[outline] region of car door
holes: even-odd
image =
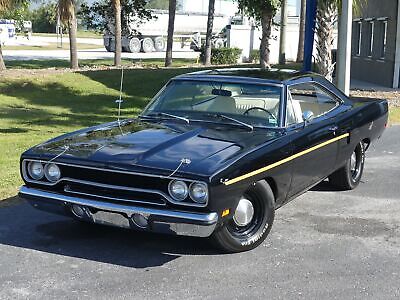
[[[287,116],[288,133],[290,136],[293,149],[294,157],[292,164],[292,180],[290,190],[288,196],[291,197],[300,193],[321,180],[327,177],[333,170],[336,162],[338,148],[338,144],[336,140],[337,134],[337,125],[336,125],[333,111],[340,105],[341,100],[330,93],[317,83],[307,82],[308,83],[295,84],[288,87]],[[310,115],[310,111],[313,116],[310,120],[305,122],[302,118],[305,113]]]

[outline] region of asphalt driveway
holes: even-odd
[[[385,133],[383,138],[368,151],[363,181],[354,192],[333,192],[327,184],[323,183],[291,203],[277,211],[276,221],[269,237],[261,246],[250,252],[228,255],[220,255],[201,239],[144,234],[111,228],[82,225],[70,219],[37,211],[17,198],[9,199],[0,203],[0,298],[34,298],[47,299],[52,298],[141,299],[146,298],[183,299],[244,299],[265,298],[302,299],[400,299],[400,127],[391,127]]]

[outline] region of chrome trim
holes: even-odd
[[[163,197],[167,200],[169,201],[170,197],[166,194],[162,192],[157,190],[147,189],[135,188],[123,186],[112,185],[94,182],[76,179],[66,177],[59,180],[61,181],[58,182],[63,182],[63,181],[80,184],[92,186],[97,187],[113,189],[120,190],[136,192],[155,194],[157,194]],[[38,183],[34,181],[33,181],[31,182]],[[94,194],[93,196],[98,196]],[[148,203],[152,203],[150,202],[145,202]]]
[[[37,180],[33,180],[28,177],[26,172],[27,168],[27,162],[36,161],[45,164],[49,162],[43,160],[29,159],[24,159],[22,162],[22,175],[25,181],[31,183],[39,184],[47,186],[54,186],[63,181],[67,181],[95,186],[98,186],[108,188],[122,189],[130,191],[156,193],[164,197],[167,201],[171,203],[189,207],[206,207],[208,203],[208,199],[206,203],[202,204],[179,201],[175,200],[162,191],[127,187],[110,185],[94,182],[75,179],[67,177],[61,177],[58,181],[54,182],[46,182]],[[84,166],[64,163],[54,162],[55,164],[79,168],[91,169],[95,170],[119,173],[133,175],[145,176],[165,179],[176,180],[186,181],[191,183],[196,182],[200,182],[205,184],[208,186],[206,182],[182,178],[176,177],[160,176],[156,175],[139,173],[106,169]]]
[[[213,233],[218,221],[218,215],[216,212],[206,213],[202,213],[167,210],[133,206],[104,202],[76,197],[72,197],[60,194],[48,192],[32,188],[25,186],[20,187],[19,195],[23,198],[39,202],[44,199],[52,201],[56,204],[63,205],[69,205],[74,204],[97,209],[102,212],[110,212],[122,214],[128,219],[132,218],[134,214],[140,214],[148,218],[150,225],[148,228],[149,231],[160,232],[166,232],[159,227],[165,225],[169,226],[168,233],[173,233],[179,235],[184,235],[202,237],[208,237]]]
[[[177,179],[191,182],[198,181],[196,180],[179,177],[173,177],[161,175],[157,175],[144,173],[136,172],[125,171],[113,169],[107,169],[103,168],[93,167],[82,165],[71,164],[53,161],[51,161],[59,165],[61,165],[80,168],[96,170],[108,172],[111,172],[125,174],[143,176],[158,178],[167,179]],[[27,161],[35,161],[43,163],[47,163],[49,162],[45,160],[33,159],[28,159],[28,158],[23,160],[23,164]],[[41,183],[39,182],[34,182],[37,183]]]
[[[116,201],[129,202],[135,203],[148,204],[163,206],[167,205],[166,204],[165,200],[163,200],[163,203],[157,203],[149,201],[133,200],[132,200],[125,198],[120,198],[105,196],[97,194],[94,194],[76,191],[70,188],[70,186],[66,185],[64,188],[64,192],[77,195],[86,196],[95,197],[107,200],[112,200]]]

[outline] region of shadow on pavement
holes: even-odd
[[[203,239],[144,233],[110,227],[81,223],[70,218],[51,214],[34,209],[27,203],[17,197],[13,197],[0,202],[0,244],[40,251],[48,253],[61,255],[134,268],[145,268],[163,265],[183,255],[207,255],[216,254],[215,249]]]

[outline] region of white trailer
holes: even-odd
[[[0,19],[0,43],[3,44],[4,44],[12,39],[14,39],[16,35],[15,21],[13,20],[8,20]]]
[[[167,10],[152,10],[153,14],[156,18],[141,24],[133,23],[126,24],[129,34],[122,37],[122,45],[123,51],[136,53],[141,51],[145,52],[164,51],[166,47],[166,41],[169,15]],[[207,13],[185,12],[176,12],[174,28],[174,38],[181,38],[182,46],[189,42],[192,49],[199,50],[205,37],[207,26]],[[213,45],[216,47],[221,47],[225,45],[225,36],[219,33],[230,23],[233,17],[221,14],[217,14],[214,18],[213,31]],[[104,35],[104,45],[107,51],[114,52],[114,30],[110,25],[110,32]]]

